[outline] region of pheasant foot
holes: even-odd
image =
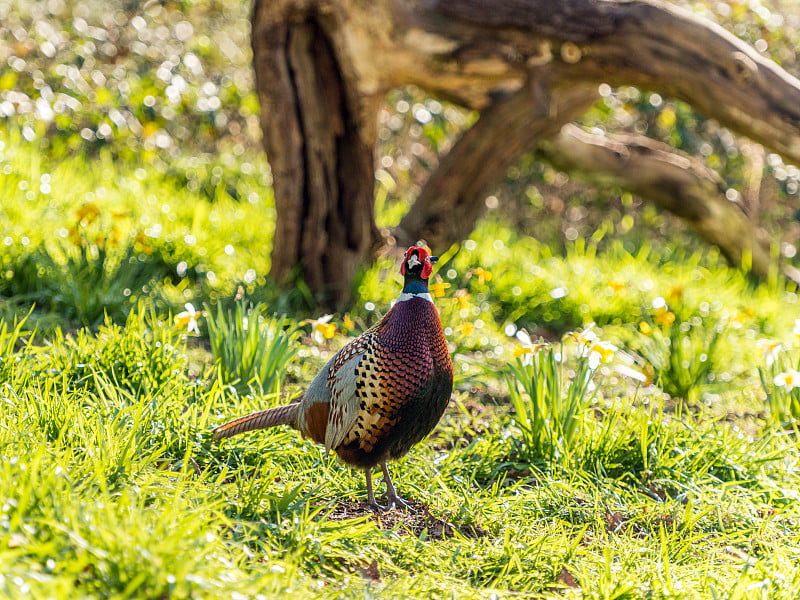
[[[383,506],[375,500],[372,482],[371,468],[366,468],[365,472],[367,492],[367,501],[369,506],[376,511],[386,511],[396,509],[402,509],[411,510],[411,504],[399,496],[396,489],[393,484],[387,467],[384,460],[381,465],[387,490],[387,505]]]
[[[410,509],[410,504],[398,495],[397,491],[393,484],[385,461],[380,464],[381,466],[387,490],[388,509],[390,510],[396,508]]]

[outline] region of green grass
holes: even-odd
[[[297,340],[299,333],[297,326],[284,316],[263,317],[264,307],[260,304],[247,306],[244,300],[238,300],[232,310],[225,310],[219,302],[215,311],[206,305],[206,318],[211,349],[223,381],[240,391],[256,390],[260,392],[279,393],[281,385],[286,376],[286,368],[297,353]]]
[[[163,313],[171,308],[178,312],[186,301],[201,303],[231,296],[239,286],[272,298],[266,275],[269,268],[269,242],[274,226],[274,210],[271,204],[272,192],[263,173],[268,170],[262,156],[260,168],[248,176],[239,172],[237,200],[221,184],[213,199],[192,191],[152,168],[148,169],[135,164],[119,168],[106,156],[89,163],[83,158],[45,159],[13,131],[0,133],[0,167],[9,173],[0,178],[0,294],[22,305],[35,303],[40,310],[34,318],[53,313],[70,325],[99,325],[107,313],[117,319],[123,318],[141,297],[150,297]],[[39,185],[46,176],[47,186]]]
[[[233,1],[173,3],[13,2],[0,7],[10,54],[0,77],[0,95],[16,106],[0,137],[0,598],[604,598],[795,598],[800,595],[799,390],[785,383],[798,364],[797,295],[774,276],[758,287],[710,250],[696,251],[688,233],[676,240],[663,215],[618,189],[595,192],[558,183],[563,174],[529,159],[512,171],[498,197],[506,215],[495,209],[460,248],[444,249],[433,286],[457,372],[454,399],[432,437],[391,468],[401,494],[413,500],[414,512],[376,515],[365,508],[365,479],[286,427],[213,444],[208,431],[229,418],[294,398],[338,347],[379,319],[401,288],[396,264],[386,258],[360,274],[351,312],[331,317],[335,335],[318,344],[307,323],[320,317],[303,282],[281,294],[267,277],[275,217],[269,167],[260,149],[257,99],[252,84],[247,3]],[[408,88],[389,93],[382,124],[376,205],[380,227],[396,224],[437,152],[476,117]],[[604,96],[583,119],[585,125],[612,126],[616,117],[692,154],[707,145],[707,161],[735,189],[746,175],[741,146],[682,104],[624,87]],[[738,3],[692,4],[750,43],[769,40],[768,52],[792,70],[797,31]],[[529,371],[514,361],[519,328],[557,348],[564,335],[593,323],[602,339],[618,347],[614,359],[592,369],[590,384],[568,338],[565,362],[551,352]],[[773,231],[790,226],[798,175],[768,159],[760,221]],[[250,327],[257,314],[215,309],[234,305],[234,294],[258,306],[258,314],[290,316]],[[175,318],[188,301],[207,310],[193,336]],[[49,121],[24,108],[43,98],[56,112]],[[264,361],[270,328],[289,332]],[[430,108],[431,121],[420,128],[416,104]],[[539,241],[518,232],[509,221],[535,231]],[[762,359],[760,350],[779,343],[782,351]],[[574,242],[563,242],[571,227],[579,233]],[[779,6],[788,25],[794,9]]]
[[[401,288],[397,265],[385,260],[360,275],[356,301],[349,315],[334,315],[335,336],[317,344],[305,320],[321,317],[276,294],[265,277],[272,224],[271,190],[255,176],[240,182],[254,191],[253,202],[191,193],[157,171],[125,172],[124,167],[66,160],[48,165],[20,141],[8,138],[2,156],[13,173],[0,184],[0,433],[0,597],[21,598],[360,598],[795,598],[800,588],[796,565],[800,557],[800,451],[790,402],[773,387],[777,370],[797,364],[796,295],[776,280],[755,288],[745,274],[721,265],[713,253],[689,254],[656,247],[629,251],[623,243],[579,239],[563,257],[493,220],[483,222],[470,240],[438,264],[437,301],[456,365],[455,398],[433,436],[391,467],[401,493],[414,501],[415,512],[376,515],[365,508],[365,479],[286,427],[212,444],[209,429],[234,416],[277,403],[273,379],[233,392],[234,379],[253,381],[260,351],[256,316],[297,310],[272,330],[300,331],[298,355],[289,362],[291,340],[274,352],[283,399],[297,395],[338,347],[381,317]],[[599,364],[588,373],[568,341],[565,363],[550,353],[541,373],[537,419],[522,417],[537,388],[514,385],[525,373],[511,370],[520,326],[552,343],[591,322],[600,336],[618,347],[613,361]],[[188,300],[214,314],[214,321],[199,320],[201,333],[225,323],[224,335],[191,336],[174,318]],[[262,304],[255,313],[214,311],[218,299],[227,307],[236,292]],[[786,350],[768,369],[756,348],[759,339],[779,339]],[[50,192],[28,195],[18,182],[39,180],[49,172]],[[621,365],[649,376],[644,384],[630,378]],[[227,351],[229,367],[215,361]]]
[[[515,436],[519,442],[518,452],[525,461],[545,460],[551,463],[568,463],[576,450],[576,444],[583,441],[585,416],[596,391],[592,384],[595,366],[589,363],[589,354],[583,351],[578,355],[572,378],[565,375],[567,359],[563,343],[559,348],[534,346],[514,362],[509,363],[508,389],[519,432]]]

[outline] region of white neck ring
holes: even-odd
[[[411,293],[403,292],[398,296],[397,301],[400,302],[407,301],[413,298],[419,298],[428,301],[432,303],[433,301],[431,294],[429,292],[421,293]]]

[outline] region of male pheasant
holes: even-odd
[[[439,317],[428,289],[428,278],[437,259],[420,246],[407,249],[400,271],[405,279],[404,287],[396,302],[380,322],[346,345],[322,368],[299,400],[291,404],[258,412],[229,422],[214,430],[214,439],[218,440],[249,431],[285,424],[297,429],[305,436],[335,452],[345,464],[365,469],[368,503],[375,508],[383,508],[376,503],[372,485],[372,468],[381,465],[387,490],[388,508],[406,505],[392,483],[385,461],[400,458],[432,431],[448,404],[453,388],[453,368]]]

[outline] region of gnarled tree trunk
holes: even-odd
[[[254,59],[257,87],[261,104],[264,141],[273,174],[277,221],[272,254],[272,277],[286,283],[296,265],[301,267],[301,277],[322,303],[334,305],[348,300],[353,275],[378,235],[374,220],[373,180],[374,176],[373,158],[375,119],[370,100],[357,93],[341,71],[337,55],[325,29],[317,19],[310,15],[306,18],[274,19],[255,19],[253,31]]]
[[[567,125],[552,139],[544,142],[537,148],[537,156],[559,169],[600,185],[622,186],[643,198],[680,217],[704,239],[718,246],[725,257],[734,264],[749,263],[753,273],[765,274],[769,272],[771,258],[769,242],[764,233],[754,228],[742,210],[725,198],[725,187],[719,175],[699,161],[676,151],[667,145],[642,136],[627,135],[609,136],[588,133],[573,125]]]
[[[388,90],[408,83],[482,112],[479,121],[452,146],[396,232],[403,241],[426,237],[438,248],[462,240],[479,216],[485,195],[521,155],[540,147],[542,157],[592,178],[603,176],[691,220],[698,231],[733,260],[752,253],[755,273],[766,274],[768,251],[765,239],[735,209],[720,201],[719,183],[692,160],[641,140],[588,138],[577,131],[558,132],[593,101],[591,89],[601,82],[634,85],[684,100],[699,111],[793,161],[800,161],[800,82],[721,27],[656,0],[625,2],[590,0],[499,0],[491,4],[474,0],[254,0],[253,49],[265,144],[273,171],[278,218],[271,275],[281,280],[299,263],[304,281],[331,306],[346,301],[357,266],[379,242],[373,218],[373,151],[376,141],[377,106]],[[680,177],[672,165],[689,160],[690,174]],[[630,165],[656,173],[650,181]],[[580,159],[563,155],[580,149]]]

